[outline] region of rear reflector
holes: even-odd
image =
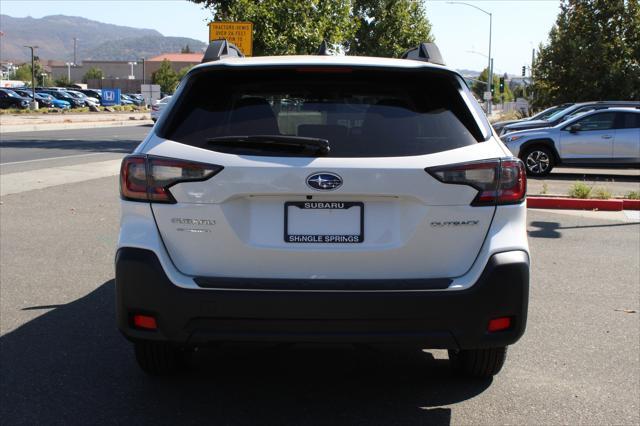
[[[133,317],[134,326],[137,328],[151,330],[156,330],[157,326],[156,319],[152,316],[136,314]]]
[[[222,170],[222,166],[206,164],[182,160],[142,155],[130,155],[123,159],[120,176],[120,189],[121,197],[126,200],[171,203],[176,202],[168,189],[172,186],[181,182],[203,181],[212,177]]]
[[[494,332],[508,330],[511,326],[511,317],[499,317],[501,318],[490,319],[487,330],[489,332]]]
[[[468,185],[479,191],[471,204],[473,206],[479,206],[513,204],[517,204],[523,201],[526,195],[526,174],[522,161],[515,159],[493,159],[476,162],[434,167],[425,169],[428,173],[441,182],[449,184]]]

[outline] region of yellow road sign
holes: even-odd
[[[253,22],[209,22],[209,41],[220,39],[225,39],[239,48],[245,56],[252,56],[253,50]]]

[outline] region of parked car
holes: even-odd
[[[611,107],[640,107],[640,102],[634,101],[597,101],[595,102],[586,102],[574,104],[573,106],[566,108],[555,113],[546,119],[542,120],[533,120],[515,123],[504,126],[500,134],[501,136],[508,133],[516,131],[538,128],[553,127],[579,114],[590,111],[599,109],[603,109]]]
[[[573,103],[567,103],[560,105],[551,107],[544,110],[530,117],[528,117],[518,120],[512,120],[500,121],[492,124],[492,125],[497,134],[501,134],[503,128],[508,125],[515,123],[526,122],[524,121],[544,120],[548,119],[552,115],[575,104]]]
[[[38,103],[40,107],[54,108],[58,108],[63,109],[70,108],[70,104],[65,101],[59,100],[48,94],[40,92],[35,92],[35,98]],[[33,93],[31,89],[15,89],[13,90],[21,96],[28,98],[31,98]]]
[[[153,105],[151,107],[151,118],[154,123],[158,120],[162,113],[164,109],[168,104],[172,97],[171,96],[167,96],[159,100]]]
[[[75,108],[84,107],[86,104],[84,100],[76,98],[65,91],[60,89],[53,88],[41,89],[36,88],[36,93],[45,93],[50,95],[57,99],[66,101],[70,104],[71,108]]]
[[[124,97],[128,100],[132,102],[134,105],[138,106],[142,106],[144,103],[144,98],[141,97],[141,95],[130,94],[126,94],[122,96]]]
[[[100,89],[83,89],[78,91],[88,96],[89,97],[97,99],[99,102],[102,98],[102,94]]]
[[[545,176],[557,165],[582,166],[640,166],[640,110],[631,108],[607,108],[584,113],[550,128],[535,129],[515,132],[502,136],[502,140],[512,153],[524,161],[529,176]]]
[[[497,373],[505,362],[506,348],[524,333],[527,313],[529,265],[525,202],[526,176],[522,162],[505,151],[459,73],[443,66],[437,47],[426,43],[397,59],[364,57],[302,56],[239,58],[239,52],[223,41],[213,41],[205,55],[205,63],[190,69],[181,87],[143,143],[121,163],[121,224],[115,274],[118,327],[133,344],[139,366],[151,375],[172,372],[193,347],[225,341],[374,343],[395,342],[422,348],[448,348],[454,366],[470,376],[488,377]],[[280,112],[279,104],[294,97],[305,113]],[[212,52],[231,51],[232,60]]]
[[[77,99],[84,101],[86,107],[87,106],[94,106],[98,107],[100,105],[100,101],[96,98],[90,97],[83,93],[79,91],[73,90],[66,90],[66,94],[67,93]]]
[[[0,108],[6,109],[11,108],[25,109],[29,107],[30,101],[28,98],[21,96],[12,90],[3,88],[0,88]]]

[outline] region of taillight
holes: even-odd
[[[121,197],[126,200],[168,203],[176,203],[169,190],[171,186],[183,182],[207,180],[223,170],[222,166],[159,157],[140,155],[131,155],[124,158],[122,162],[120,177],[120,189]]]
[[[452,184],[468,185],[478,190],[478,193],[470,205],[475,206],[514,204],[522,202],[526,194],[526,175],[523,162],[518,159],[493,159],[484,161],[434,167],[425,169],[432,176],[443,183]]]

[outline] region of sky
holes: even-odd
[[[207,23],[211,18],[211,12],[184,0],[1,0],[0,13],[11,16],[40,18],[44,16],[59,14],[77,16],[112,24],[154,29],[166,36],[178,36],[194,38],[206,42],[208,35]],[[520,75],[522,65],[530,65],[532,50],[545,41],[559,11],[559,0],[486,0],[480,1],[468,0],[467,2],[492,14],[492,56],[494,60],[494,72],[499,74],[506,73]],[[423,0],[426,4],[427,15],[432,25],[432,32],[448,66],[458,69],[481,70],[487,66],[489,31],[489,16],[475,8],[442,0]]]

